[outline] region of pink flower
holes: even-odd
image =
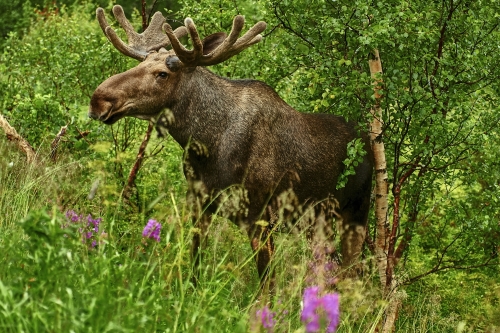
[[[154,239],[158,242],[160,241],[160,237],[161,225],[160,223],[153,219],[150,219],[144,229],[142,233],[142,236],[146,238],[150,238]]]
[[[276,321],[274,318],[276,314],[276,313],[271,311],[266,305],[263,309],[255,311],[258,318],[260,318],[263,327],[269,330],[273,328],[276,323]]]
[[[326,295],[322,297],[318,297],[319,287],[311,287],[305,289],[303,299],[303,308],[300,320],[306,323],[306,332],[318,332],[320,329],[320,315],[317,311],[322,309],[326,315],[326,319],[328,320],[328,325],[326,329],[327,332],[334,333],[339,323],[340,310],[339,312],[339,295],[335,293]]]

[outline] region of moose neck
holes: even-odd
[[[168,129],[170,134],[184,149],[192,139],[204,145],[208,148],[215,147],[221,136],[230,126],[230,120],[234,115],[235,112],[242,112],[242,106],[238,104],[238,91],[242,89],[238,87],[237,81],[232,81],[221,77],[204,68],[197,67],[192,73],[185,73],[178,87],[178,98],[170,107],[174,120],[169,124]]]

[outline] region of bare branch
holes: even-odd
[[[154,126],[152,122],[150,122],[147,129],[145,136],[141,144],[137,155],[136,160],[129,174],[125,188],[123,190],[122,195],[126,202],[129,202],[131,194],[132,194],[132,190],[135,186],[135,181],[138,172],[142,165],[144,158],[145,151],[150,139],[152,130],[153,130]]]
[[[496,266],[497,262],[491,263],[491,261],[496,258],[492,256],[492,257],[488,258],[485,262],[473,265],[463,266],[454,264],[450,265],[441,266],[441,262],[439,262],[430,270],[426,272],[410,278],[401,283],[405,285],[408,285],[412,283],[431,274],[450,269],[464,270],[468,270],[478,268],[492,266]]]
[[[6,136],[8,140],[14,142],[18,147],[21,150],[26,154],[28,163],[32,163],[36,161],[36,153],[35,151],[26,139],[19,135],[15,128],[11,126],[5,118],[0,113],[0,126],[5,132]]]
[[[56,162],[57,156],[57,149],[59,145],[61,138],[66,135],[67,127],[67,125],[62,127],[58,133],[55,137],[51,144],[51,150],[50,157],[53,162]]]
[[[312,42],[307,39],[303,34],[294,30],[289,23],[285,22],[282,18],[278,13],[277,6],[275,6],[274,9],[275,16],[280,22],[283,27],[287,30],[293,33],[293,34],[301,39],[314,48],[315,46]]]

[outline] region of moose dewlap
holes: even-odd
[[[345,187],[336,190],[337,181],[344,169],[348,143],[360,136],[356,124],[334,115],[300,113],[284,102],[272,88],[262,82],[251,80],[232,80],[218,76],[205,68],[222,62],[261,40],[266,24],[260,21],[239,38],[245,22],[242,16],[236,16],[230,34],[216,33],[201,40],[191,18],[185,19],[185,26],[173,31],[159,11],[154,15],[148,29],[138,35],[127,20],[120,6],[115,6],[112,11],[128,36],[129,45],[125,44],[108,24],[100,7],[97,11],[97,18],[105,35],[120,52],[143,62],[134,68],[109,78],[98,87],[91,98],[89,117],[111,124],[126,116],[155,121],[160,131],[168,132],[187,152],[184,171],[189,187],[187,197],[193,211],[193,220],[201,231],[193,240],[193,256],[197,267],[199,251],[214,213],[227,217],[247,232],[252,248],[256,253],[257,268],[262,280],[272,283],[272,278],[268,273],[273,247],[272,233],[278,224],[290,226],[297,225],[314,239],[332,242],[334,236],[333,219],[341,220],[341,248],[342,266],[347,268],[356,263],[364,239],[369,207],[372,178],[372,155],[366,135],[361,135],[366,153]],[[186,49],[178,40],[187,33],[192,38],[193,50]]]

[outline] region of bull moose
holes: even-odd
[[[97,17],[104,34],[121,53],[141,61],[136,67],[106,79],[94,92],[90,102],[89,117],[111,125],[123,117],[130,116],[155,122],[159,132],[168,133],[185,149],[184,171],[188,184],[187,198],[192,208],[194,222],[200,232],[194,234],[193,245],[194,267],[198,267],[200,249],[204,242],[213,214],[219,214],[228,218],[247,232],[256,259],[258,272],[262,282],[273,280],[269,265],[274,249],[272,233],[283,219],[285,226],[303,225],[313,236],[320,228],[328,241],[333,241],[335,217],[341,226],[340,230],[342,267],[348,268],[356,263],[361,252],[369,211],[373,164],[369,140],[357,124],[335,115],[300,113],[284,102],[270,86],[255,80],[233,80],[219,76],[204,68],[222,62],[261,40],[267,23],[259,22],[239,38],[245,22],[242,16],[235,16],[230,34],[217,32],[201,40],[192,19],[186,18],[183,26],[173,31],[160,12],[155,13],[148,28],[141,34],[136,33],[124,14],[122,7],[113,6],[114,15],[127,34],[129,45],[124,43],[106,21],[103,9],[97,9]],[[355,175],[348,176],[346,187],[336,189],[337,180],[344,170],[348,143],[360,137],[366,152],[361,163],[355,167]],[[186,49],[178,39],[186,35],[190,36],[193,46],[192,50]]]

